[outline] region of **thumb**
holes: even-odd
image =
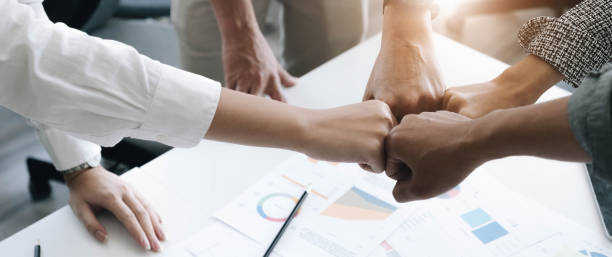
[[[78,217],[84,225],[90,234],[92,234],[98,241],[102,242],[106,241],[107,236],[107,232],[106,230],[96,217],[90,205],[85,202],[83,202],[75,205],[78,205],[73,208]]]
[[[393,190],[393,195],[396,201],[402,203],[421,199],[413,194],[411,188],[412,180],[401,180],[396,183],[396,184]]]
[[[284,87],[293,87],[297,82],[297,78],[294,77],[290,74],[284,69],[283,68],[279,68],[279,70],[278,74],[281,82]]]

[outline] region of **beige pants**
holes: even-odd
[[[279,0],[282,6],[283,12],[281,38],[283,45],[282,57],[284,65],[292,75],[300,76],[362,41],[369,36],[379,32],[382,24],[382,0]],[[175,25],[180,42],[180,48],[183,68],[189,71],[194,72],[219,81],[223,81],[223,67],[221,57],[221,36],[210,0],[172,0],[172,20]],[[266,17],[271,0],[252,0],[258,22],[261,27]]]

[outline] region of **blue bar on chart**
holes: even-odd
[[[473,228],[480,226],[489,222],[493,220],[492,219],[483,209],[479,208],[474,210],[473,210],[462,215],[461,216],[462,219],[469,225]]]
[[[495,222],[492,222],[473,231],[472,232],[483,244],[487,244],[508,234],[508,231],[502,227],[499,223]]]

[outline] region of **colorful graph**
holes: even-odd
[[[383,220],[389,217],[398,208],[366,192],[355,187],[353,187],[345,193],[321,213],[322,215],[346,220]]]
[[[582,250],[580,251],[579,252],[579,253],[585,256],[596,257],[606,257],[608,256],[597,252],[590,252],[586,250]]]
[[[487,244],[496,240],[508,234],[508,231],[492,218],[482,209],[478,208],[461,215],[461,219],[466,223],[472,228],[473,228],[472,232],[483,244]]]
[[[461,190],[460,186],[458,185],[452,189],[445,193],[439,196],[438,197],[438,198],[443,199],[450,199],[455,197],[459,195]]]
[[[269,221],[276,222],[284,222],[289,214],[295,203],[297,203],[297,198],[288,194],[284,193],[273,193],[266,196],[260,199],[257,205],[257,211],[260,216],[265,219]]]

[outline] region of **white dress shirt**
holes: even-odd
[[[100,152],[96,145],[86,145],[79,138],[110,147],[126,136],[157,141],[176,147],[188,147],[196,145],[204,136],[214,116],[220,96],[220,84],[206,78],[165,65],[139,54],[134,48],[117,42],[95,38],[61,24],[53,24],[45,17],[36,14],[35,8],[25,4],[40,1],[30,0],[20,3],[15,0],[0,0],[0,34],[4,36],[0,43],[0,104],[33,121],[41,130],[43,144],[52,149],[52,158],[61,159],[58,155],[67,156],[83,149],[88,150],[75,155],[76,159],[87,160],[91,152]]]

